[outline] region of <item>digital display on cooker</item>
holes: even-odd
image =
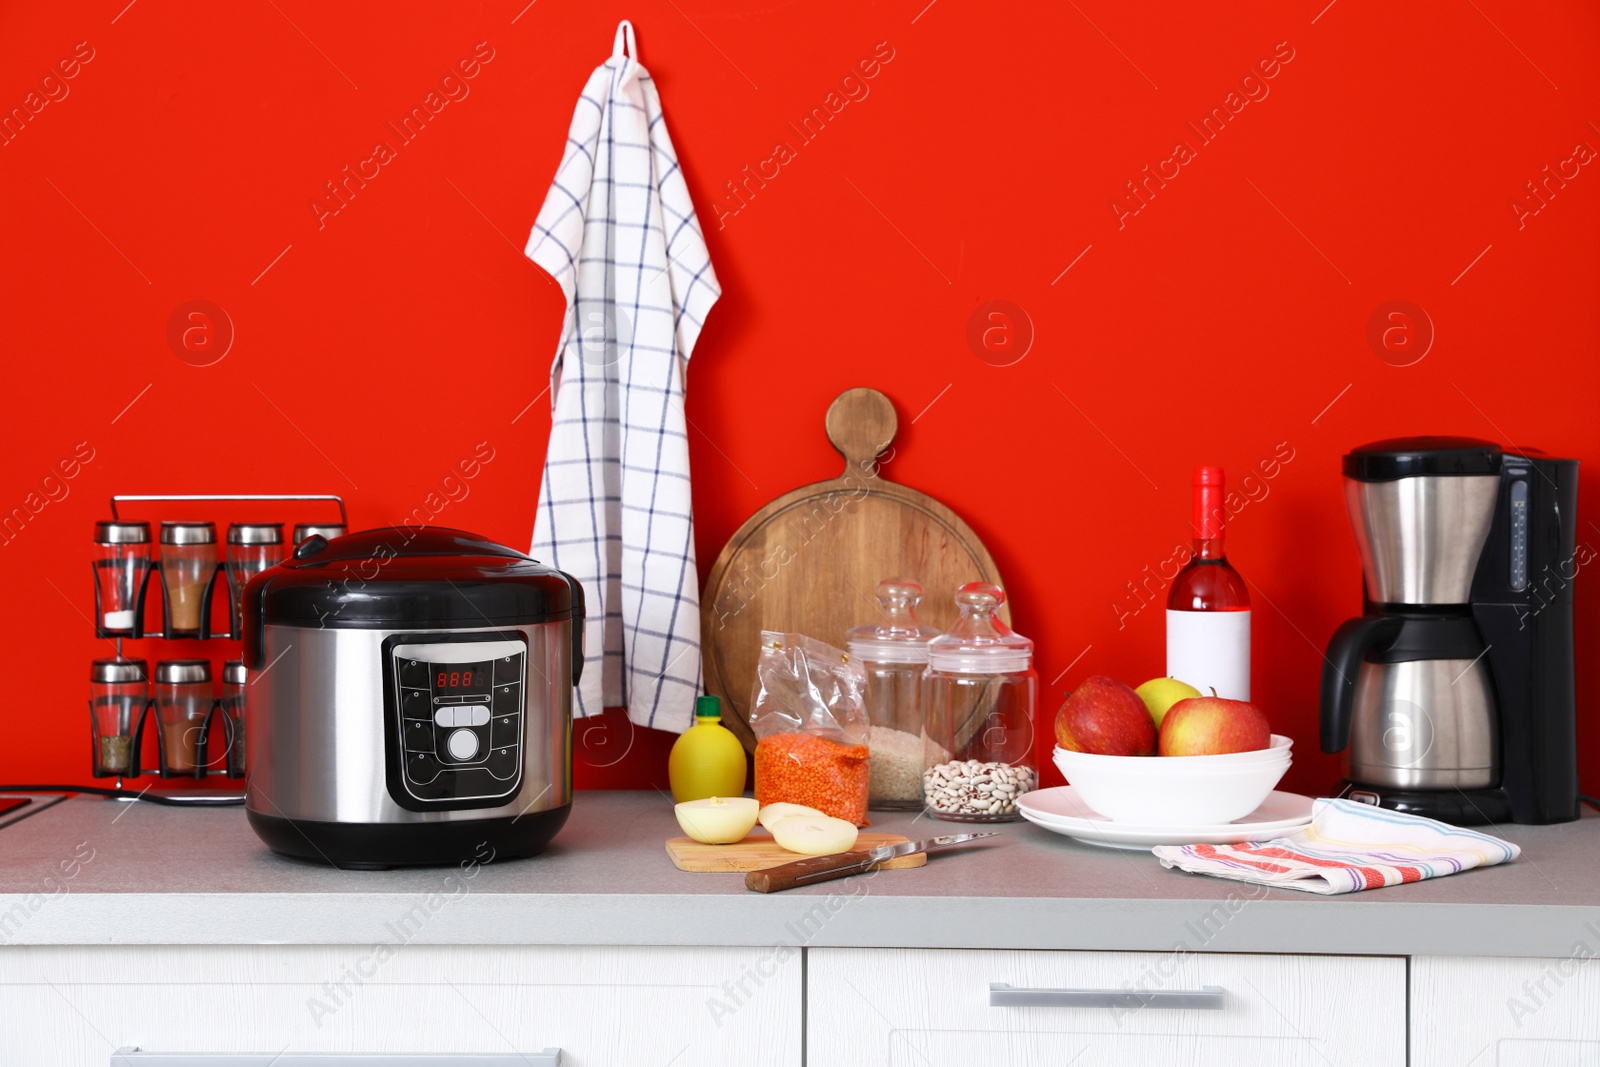
[[[489,693],[492,683],[489,662],[453,664],[431,664],[434,693],[441,695],[451,695],[467,693]]]
[[[398,635],[388,640],[394,687],[390,704],[393,727],[385,742],[391,765],[389,792],[402,807],[417,811],[476,802],[476,806],[510,797],[520,787],[524,757],[524,695],[528,650],[524,640],[495,637],[450,641]]]

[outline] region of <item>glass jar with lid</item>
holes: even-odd
[[[232,523],[227,530],[226,567],[231,605],[230,619],[232,636],[239,637],[242,633],[241,611],[244,585],[255,575],[283,561],[285,554],[282,523]]]
[[[91,667],[90,690],[91,728],[94,742],[92,772],[96,778],[134,776],[138,774],[137,756],[134,741],[139,724],[148,703],[147,667],[146,660],[117,658],[95,660]]]
[[[996,614],[1006,598],[1002,589],[991,582],[970,582],[954,595],[960,616],[947,633],[930,641],[923,685],[926,717],[923,799],[926,812],[938,819],[963,822],[1011,821],[1020,818],[1015,800],[1037,786],[1037,772],[1033,753],[1037,676],[1032,666],[1032,641],[1012,631]]]
[[[202,746],[206,723],[212,709],[213,695],[209,661],[202,659],[178,659],[158,662],[155,673],[155,697],[161,771],[163,777],[188,776],[202,777],[205,773]]]
[[[98,637],[121,637],[142,636],[139,611],[145,584],[152,567],[152,542],[150,526],[145,522],[102,521],[96,523],[95,535],[96,625]]]
[[[243,660],[229,660],[224,663],[222,674],[222,694],[220,708],[226,741],[226,754],[225,761],[227,777],[236,779],[246,776],[246,689],[247,673]]]
[[[917,810],[923,803],[921,776],[924,761],[922,679],[928,660],[928,644],[939,632],[920,623],[914,613],[923,591],[918,583],[903,579],[882,579],[878,584],[879,620],[851,629],[847,636],[848,653],[860,662],[866,677],[864,700],[871,726],[868,742],[870,754],[869,808],[882,810]]]
[[[209,605],[209,592],[216,574],[218,560],[215,523],[168,521],[161,524],[160,540],[161,546],[160,570],[162,575],[165,609],[164,635],[169,638],[202,636],[202,630],[209,630],[205,607]]]

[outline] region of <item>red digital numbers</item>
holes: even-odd
[[[470,687],[473,682],[473,673],[470,669],[462,671],[440,671],[436,676],[435,688],[439,690],[466,687]]]

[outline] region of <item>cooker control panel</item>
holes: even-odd
[[[395,644],[389,649],[394,685],[395,743],[389,756],[398,774],[391,776],[391,792],[396,779],[410,801],[446,809],[460,802],[483,802],[508,799],[520,787],[523,762],[526,649],[525,643],[494,638]]]

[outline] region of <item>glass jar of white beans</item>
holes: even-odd
[[[924,675],[924,708],[927,724],[924,736],[923,809],[940,820],[964,822],[1012,821],[1020,818],[1016,800],[1038,786],[1033,751],[1037,677],[1031,666],[1032,641],[1011,631],[994,613],[1004,601],[1004,592],[992,583],[974,582],[962,587],[955,596],[962,615],[948,633],[929,643],[929,666]]]

